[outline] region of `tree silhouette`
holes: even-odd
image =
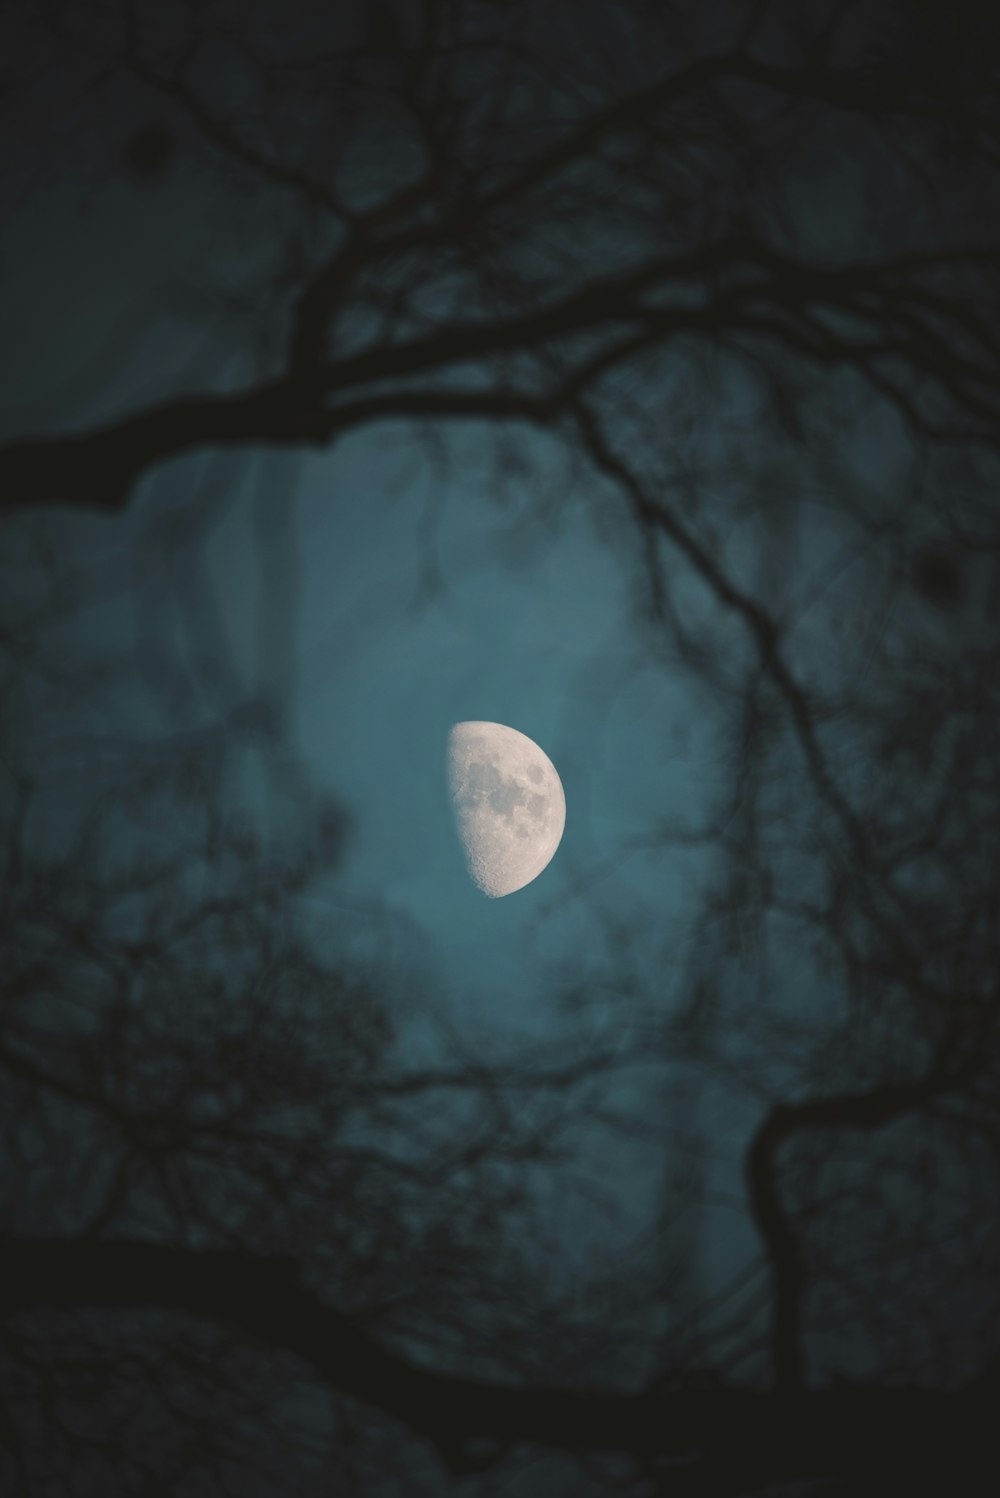
[[[74,411],[58,401],[0,442],[0,496],[6,533],[3,1125],[7,1473],[23,1491],[276,1491],[294,1462],[296,1491],[346,1490],[433,1491],[452,1479],[533,1487],[522,1453],[548,1449],[580,1461],[572,1490],[744,1494],[795,1481],[817,1492],[994,1491],[988,1436],[1000,1342],[998,1250],[998,594],[997,436],[1000,407],[997,25],[973,6],[727,3],[662,7],[411,0],[318,13],[314,6],[161,8],[109,0],[94,23],[59,5],[25,19],[8,86],[9,111],[69,64],[85,98],[111,97],[94,138],[146,199],[182,175],[192,222],[211,208],[211,255],[201,280],[147,316],[193,320],[211,348],[206,371],[166,378],[152,399],[106,394]],[[680,944],[667,935],[628,1047],[552,1042],[489,1067],[461,1052],[404,1066],[390,1025],[386,974],[351,961],[345,929],[309,930],[296,897],[336,859],[346,826],[309,783],[275,699],[235,709],[224,691],[196,731],[117,747],[63,824],[60,791],[35,771],[51,725],[87,688],[60,675],[46,633],[76,605],[45,553],[66,510],[130,521],[158,472],[222,452],[327,450],[364,428],[452,443],[459,429],[491,451],[498,480],[543,438],[571,467],[599,525],[634,565],[643,645],[710,703],[722,786],[705,821],[651,827],[650,842],[712,855],[699,915]],[[731,1281],[686,1287],[661,1336],[652,1278],[596,1273],[584,1309],[542,1282],[544,1221],[565,1169],[638,1130],[707,1203],[711,1125],[689,1125],[701,1077],[752,1102],[739,1207],[760,1254]],[[640,1104],[621,1107],[621,1074],[637,1063],[689,1069],[662,1142]],[[284,833],[263,832],[235,791],[245,755],[282,782]],[[576,1014],[629,977],[627,939],[605,973],[565,974]],[[196,491],[172,543],[192,569],[215,499]],[[43,147],[27,141],[19,160],[41,175]]]

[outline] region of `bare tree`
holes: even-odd
[[[598,1048],[487,1072],[460,1057],[447,1068],[400,1075],[382,1003],[382,975],[362,980],[307,934],[282,902],[334,852],[339,822],[285,850],[233,831],[226,754],[210,733],[88,802],[88,813],[60,850],[39,858],[29,733],[11,733],[8,752],[5,1021],[11,1470],[29,1491],[41,1422],[133,1486],[164,1478],[158,1434],[146,1463],[115,1443],[131,1414],[117,1385],[103,1405],[96,1437],[72,1428],[59,1381],[94,1372],[146,1383],[161,1420],[190,1424],[192,1472],[208,1438],[184,1402],[210,1373],[214,1397],[232,1402],[214,1433],[275,1415],[274,1382],[339,1396],[340,1441],[312,1413],[284,1442],[328,1484],[328,1451],[343,1449],[362,1407],[428,1440],[455,1473],[508,1471],[516,1448],[621,1454],[639,1491],[759,1491],[770,1481],[844,1481],[846,1491],[937,1490],[987,1456],[986,1424],[997,1384],[998,34],[974,6],[725,4],[652,8],[431,0],[341,10],[318,20],[313,7],[98,6],[82,32],[74,6],[24,20],[7,109],[46,92],[37,51],[70,58],[84,97],[109,101],[94,138],[127,132],[126,168],[146,192],[184,168],[192,220],[210,208],[212,252],[201,282],[174,291],[168,314],[210,336],[211,360],[148,403],[120,399],[87,424],[54,404],[40,429],[0,443],[0,498],[13,554],[51,506],[127,517],[140,484],[165,466],[222,450],[325,450],[363,427],[412,428],[447,447],[469,429],[495,452],[497,474],[543,432],[582,483],[603,532],[625,547],[647,646],[710,702],[723,778],[711,815],[652,830],[662,847],[712,852],[713,878],[684,941],[666,933],[654,984],[644,979],[644,1052],[687,1070],[684,1116],[663,1124],[666,1178],[707,1200],[710,1146],[701,1077],[740,1097],[743,1225],[760,1246],[730,1285],[703,1285],[644,1338],[653,1277],[629,1288],[595,1275],[610,1314],[573,1315],[557,1294],[517,1313],[531,1283],[539,1173],[562,1138],[576,1156],[598,1148],[580,1110],[640,1130],[634,1110],[619,1108],[610,1057]],[[8,724],[37,722],[36,619],[6,625]],[[180,830],[165,859],[142,843],[152,793]],[[575,1001],[627,982],[627,953],[613,948],[608,973],[573,975]],[[214,1451],[218,1481],[241,1486],[231,1451]],[[240,732],[280,739],[275,720],[250,717]]]

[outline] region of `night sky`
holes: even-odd
[[[206,1493],[634,1493],[907,1492],[938,1448],[897,1460],[885,1391],[986,1389],[1000,1340],[996,878],[1000,558],[996,455],[1000,392],[996,28],[918,5],[910,37],[901,5],[471,5],[288,6],[107,4],[25,7],[1,77],[0,522],[4,879],[4,1278],[18,1283],[2,1345],[10,1492],[129,1492]],[[470,718],[512,725],[546,750],[566,789],[566,832],[552,863],[526,888],[492,901],[468,878],[447,798],[447,731]],[[279,388],[302,296],[367,231],[400,239],[349,270],[291,404]],[[171,446],[115,434],[131,413],[275,388],[274,402]],[[755,1416],[690,1405],[696,1487],[668,1481],[670,1412],[619,1416],[618,1397],[705,1398],[720,1390],[771,1391]],[[236,1332],[199,1436],[184,1415],[218,1324]],[[539,1388],[605,1394],[590,1452],[586,1418],[530,1401]],[[400,91],[451,77],[453,114],[399,110]],[[303,392],[314,367],[345,427],[316,438]],[[531,166],[592,116],[595,137],[534,187]],[[61,1368],[60,1317],[94,1353],[92,1380]],[[403,191],[424,149],[440,171],[411,218]],[[838,1399],[850,1387],[858,1405],[810,1404],[793,1439],[781,1398]],[[139,1248],[116,1302],[99,1256]],[[379,1361],[384,1353],[462,1386],[444,1394]],[[162,1371],[129,1402],[130,1346]],[[524,1393],[524,1413],[490,1405],[473,1380]],[[725,66],[663,95],[659,80],[716,58]],[[112,461],[95,448],[46,448],[108,428]],[[594,1074],[556,1085],[509,1080],[577,1066]],[[214,1252],[247,1304],[213,1291]],[[408,369],[399,353],[440,336],[442,349]],[[505,173],[530,185],[481,208]],[[442,29],[411,82],[428,16]],[[182,1257],[141,1277],[145,1248]],[[502,395],[525,419],[471,407]],[[833,1463],[823,1420],[848,1431]],[[857,1458],[875,1428],[890,1454]],[[275,1254],[300,1277],[271,1285]]]

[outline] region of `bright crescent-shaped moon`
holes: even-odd
[[[449,732],[447,756],[449,789],[469,872],[476,885],[493,899],[512,893],[534,880],[550,862],[560,843],[565,825],[566,805],[562,783],[550,759],[533,740],[511,727],[488,721],[464,721],[455,724]]]

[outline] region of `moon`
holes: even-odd
[[[549,864],[561,841],[565,824],[566,806],[562,783],[550,759],[534,741],[514,728],[490,721],[465,721],[454,724],[448,735],[447,761],[449,789],[459,835],[471,879],[489,898],[506,896],[533,881]]]

